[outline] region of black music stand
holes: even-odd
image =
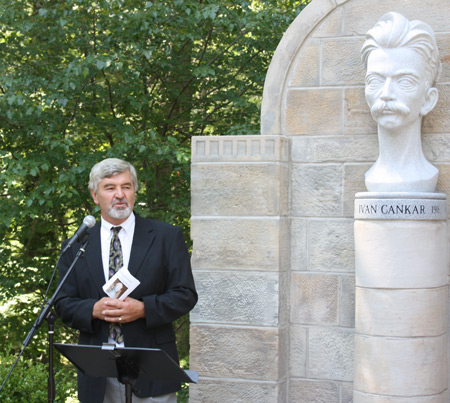
[[[125,385],[126,397],[126,403],[132,403],[132,387],[138,378],[153,380],[178,382],[197,383],[198,379],[198,372],[181,369],[175,361],[165,352],[159,349],[139,348],[117,347],[113,344],[105,344],[101,346],[77,345],[55,343],[54,346],[66,357],[81,371],[88,376],[103,377],[112,377],[116,378]]]

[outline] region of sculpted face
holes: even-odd
[[[412,48],[401,47],[390,49],[377,49],[372,51],[368,57],[366,78],[365,95],[373,117],[380,127],[392,132],[402,129],[406,129],[414,124],[420,123],[422,117],[432,110],[437,101],[438,94],[436,88],[430,88],[426,78],[425,62]]]

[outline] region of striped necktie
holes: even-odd
[[[118,234],[122,227],[118,225],[118,227],[111,227],[112,234],[110,246],[109,261],[109,279],[123,266],[123,257],[121,244],[119,239]],[[124,338],[122,332],[121,324],[117,323],[110,323],[109,336],[117,343],[123,343]]]

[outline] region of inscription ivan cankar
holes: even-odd
[[[411,219],[434,220],[441,220],[446,218],[446,201],[439,199],[373,199],[357,198],[355,201],[355,219]]]
[[[376,214],[379,212],[382,214],[409,214],[407,215],[415,214],[419,214],[423,215],[426,213],[426,209],[424,205],[403,205],[405,204],[391,205],[384,204],[380,206],[373,204],[360,204],[358,207],[359,213],[364,214]],[[435,210],[439,211],[439,206],[432,206],[432,210],[435,211]]]

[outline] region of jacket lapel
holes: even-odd
[[[102,287],[105,282],[105,278],[102,260],[101,250],[101,246],[100,233],[101,224],[99,221],[89,232],[89,243],[86,249],[84,261],[88,268],[88,272],[91,277],[93,282],[98,290],[100,295],[104,294]]]
[[[148,254],[151,247],[155,239],[155,235],[152,227],[149,221],[139,216],[135,213],[135,227],[131,250],[131,252],[128,270],[134,276],[136,276],[142,266],[144,260]]]

